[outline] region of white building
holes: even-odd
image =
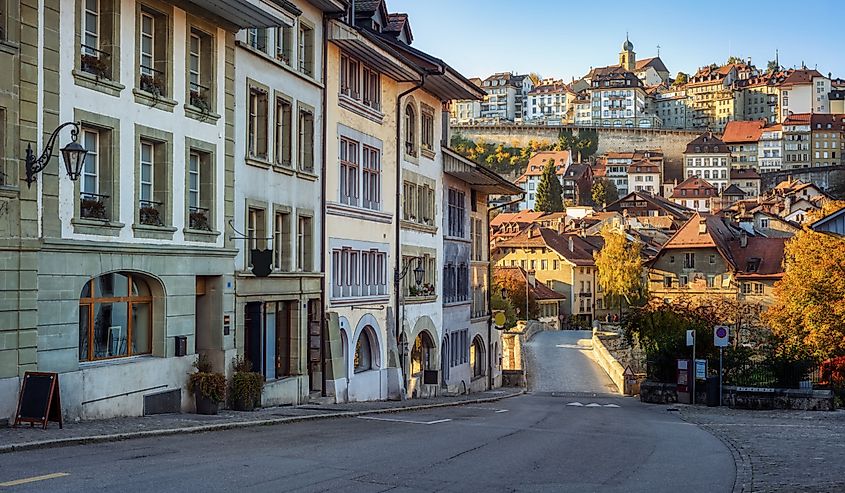
[[[239,251],[235,264],[236,348],[265,377],[262,405],[296,404],[304,402],[310,394],[322,392],[322,377],[319,353],[309,346],[309,341],[320,340],[323,277],[319,253],[323,203],[322,189],[323,141],[323,11],[304,0],[285,3],[279,14],[283,21],[281,27],[270,29],[246,29],[237,34],[235,58],[235,99],[236,103],[235,174],[234,227],[229,229],[229,236],[245,235],[247,239],[239,239]],[[260,249],[272,252],[271,275],[258,278],[251,270]],[[333,11],[343,11],[343,4],[335,1]]]
[[[474,123],[481,115],[481,100],[455,100],[450,103],[450,111],[451,115],[450,124],[463,124]],[[482,84],[481,79],[475,77],[468,80],[479,88]]]
[[[804,69],[795,70],[780,83],[779,90],[779,102],[780,112],[778,121],[783,122],[790,114],[815,113],[830,113],[829,94],[831,90],[831,80],[816,70]]]
[[[549,160],[553,160],[558,179],[562,187],[564,182],[563,176],[568,166],[572,164],[572,159],[570,151],[541,151],[534,154],[530,159],[525,172],[514,183],[525,191],[523,199],[519,204],[519,210],[534,210],[536,203],[536,191],[541,179],[543,171]]]
[[[647,157],[646,158],[635,161],[629,165],[627,169],[628,175],[627,180],[629,191],[646,191],[654,195],[660,195],[661,191],[662,161],[653,161]],[[621,192],[618,196],[625,196]]]
[[[592,122],[593,126],[614,127],[629,127],[652,128],[660,126],[660,119],[647,111],[647,98],[642,82],[636,75],[617,66],[612,66],[601,70],[595,69],[591,81],[590,95],[592,111]]]
[[[758,152],[757,162],[759,167],[758,171],[762,173],[780,171],[782,167],[783,153],[783,133],[781,124],[777,124],[764,128],[757,146]]]
[[[571,106],[568,97],[570,93],[567,86],[561,81],[547,81],[550,83],[537,86],[528,93],[526,109],[526,121],[531,122],[545,122],[551,124],[559,124],[565,121],[568,111]]]
[[[592,113],[592,107],[588,90],[583,92],[578,94],[577,98],[573,102],[573,110],[574,114],[573,123],[577,126],[593,126]]]
[[[684,174],[685,178],[694,177],[702,178],[715,187],[719,193],[729,186],[730,152],[728,146],[710,131],[699,136],[688,144],[684,153]]]
[[[516,79],[512,73],[506,72],[493,74],[482,81],[482,88],[486,94],[481,104],[480,118],[485,120],[494,121],[514,121],[517,116],[522,116],[516,114],[516,102],[518,95],[521,95],[523,88],[522,84],[524,79]]]
[[[661,119],[662,127],[682,129],[688,127],[687,117],[688,107],[686,90],[680,88],[670,87],[672,88],[655,91],[653,98],[653,103],[655,110],[655,114]]]

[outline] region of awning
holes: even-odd
[[[263,28],[278,27],[284,25],[293,26],[295,21],[291,13],[283,11],[281,7],[258,0],[187,0],[199,8],[207,11],[231,23],[240,29],[247,28]]]
[[[444,163],[444,169],[445,173],[466,183],[472,188],[488,194],[492,194],[511,195],[523,193],[523,190],[515,184],[511,183],[496,173],[464,157],[452,150],[444,147],[443,149]]]
[[[405,63],[396,55],[366,38],[361,32],[354,28],[336,20],[332,20],[329,24],[327,36],[329,41],[339,46],[341,49],[387,76],[399,81],[417,81],[421,79],[421,74]]]

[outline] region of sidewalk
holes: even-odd
[[[16,427],[0,428],[0,453],[43,448],[115,441],[137,438],[212,431],[287,423],[317,419],[324,419],[462,405],[491,402],[522,394],[524,389],[514,388],[503,388],[494,390],[460,396],[400,401],[383,401],[334,404],[308,404],[297,406],[283,406],[264,408],[251,412],[241,412],[222,409],[218,415],[210,416],[194,414],[169,414],[64,423],[64,429],[59,429],[57,423],[49,423],[47,430],[27,425]]]
[[[685,421],[695,424],[719,438],[733,453],[737,468],[737,479],[735,491],[769,491],[810,492],[845,491],[845,477],[840,466],[845,450],[845,411],[745,410],[717,407],[670,405],[677,410]]]

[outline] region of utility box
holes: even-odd
[[[676,380],[676,389],[679,403],[691,404],[691,402],[694,373],[693,363],[691,359],[677,359]]]

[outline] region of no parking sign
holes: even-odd
[[[714,347],[727,347],[729,344],[729,326],[714,326]]]

